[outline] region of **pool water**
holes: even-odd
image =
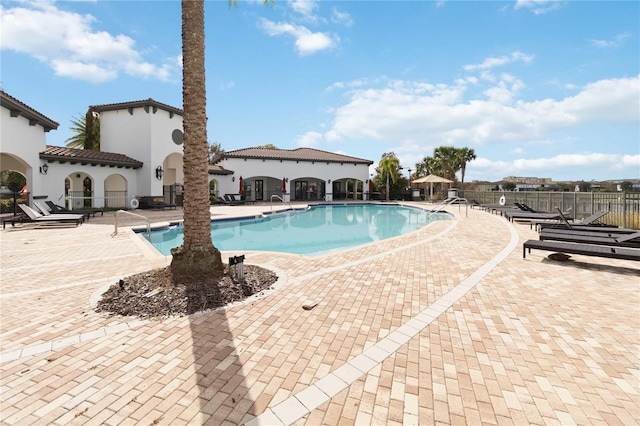
[[[417,208],[398,205],[362,204],[346,205],[316,205],[304,210],[292,210],[251,218],[215,221],[211,221],[211,232],[213,244],[221,251],[273,251],[307,255],[317,255],[391,238],[418,230],[432,221],[451,219],[448,213],[435,213]],[[168,257],[172,248],[180,246],[183,242],[183,225],[176,225],[167,229],[151,231],[150,235],[142,234],[157,249]]]

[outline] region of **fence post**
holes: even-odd
[[[623,227],[627,228],[627,205],[626,192],[622,192],[623,210]]]

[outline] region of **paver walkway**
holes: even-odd
[[[2,424],[354,424],[640,424],[640,265],[636,262],[574,256],[569,262],[555,262],[536,250],[522,260],[521,242],[536,235],[527,225],[511,224],[499,216],[458,206],[450,208],[457,220],[436,222],[410,235],[319,257],[246,252],[246,261],[276,270],[280,278],[274,289],[257,298],[219,311],[153,321],[104,316],[91,310],[101,291],[122,277],[168,264],[167,259],[154,253],[139,237],[123,230],[113,237],[112,217],[96,218],[77,228],[39,229],[8,229],[1,232],[0,414]],[[255,214],[270,206],[212,206],[212,216]],[[180,216],[181,211],[149,212],[158,221]],[[310,300],[320,303],[311,311],[300,306]]]

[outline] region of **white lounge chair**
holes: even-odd
[[[42,223],[50,224],[63,223],[75,223],[77,226],[83,222],[83,217],[70,217],[62,215],[53,215],[45,216],[38,212],[33,209],[25,204],[18,204],[23,211],[30,219],[23,222]]]

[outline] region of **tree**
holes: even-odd
[[[592,187],[591,183],[590,182],[581,181],[578,185],[581,192],[590,192]]]
[[[451,180],[455,180],[455,173],[458,169],[458,162],[457,149],[453,147],[447,146],[442,146],[434,149],[434,158],[436,162],[437,166],[441,172],[440,174],[441,176]]]
[[[100,122],[99,115],[95,113],[89,108],[85,115],[80,115],[71,120],[72,126],[70,129],[75,134],[65,141],[67,147],[91,150],[100,150]]]
[[[398,175],[401,168],[399,160],[393,152],[388,153],[383,154],[378,166],[377,171],[381,176],[385,178],[386,182],[386,201],[389,201],[389,197],[390,179],[395,183],[398,179]]]
[[[416,170],[415,175],[418,177],[422,176],[426,176],[430,174],[436,174],[436,160],[432,157],[424,157],[422,162],[415,164]]]
[[[464,179],[466,168],[467,163],[476,159],[476,155],[474,149],[466,148],[468,147],[464,147],[457,150],[458,164],[460,166],[461,176],[461,189],[464,189]]]
[[[267,149],[275,150],[279,149],[273,144],[264,144],[266,145],[257,146],[256,148]]]
[[[184,137],[183,141],[184,187],[185,194],[183,207],[184,227],[184,240],[182,245],[172,250],[172,261],[170,267],[175,283],[179,281],[196,283],[209,276],[222,276],[224,269],[220,252],[214,246],[211,238],[209,202],[208,171],[208,149],[206,127],[207,122],[206,109],[205,62],[204,0],[182,0],[182,43],[183,65],[183,121]]]
[[[25,176],[20,173],[16,171],[8,170],[3,170],[0,174],[0,187],[6,187],[13,190],[14,187],[16,192],[26,185],[26,180]]]
[[[503,190],[506,191],[513,191],[515,190],[517,186],[515,183],[511,182],[504,182],[502,185]]]
[[[623,181],[620,185],[621,190],[625,192],[632,192],[633,190],[633,186],[632,182],[628,181]]]
[[[208,145],[208,162],[209,164],[213,164],[217,156],[218,156],[224,153],[224,149],[222,149],[221,144],[217,142]]]

